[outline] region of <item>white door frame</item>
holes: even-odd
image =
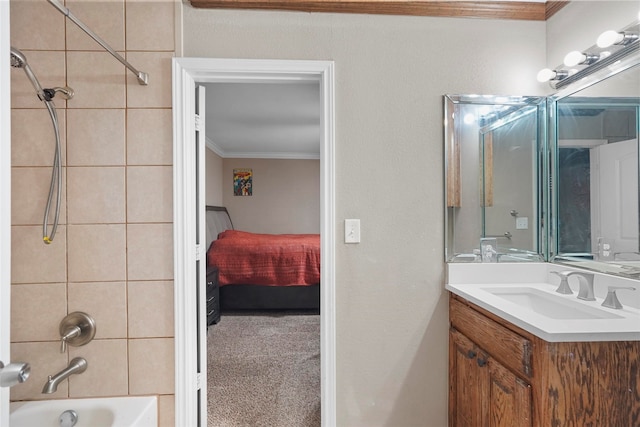
[[[0,114],[0,360],[6,364],[10,362],[10,306],[11,256],[11,146],[10,75],[10,21],[9,17],[10,9],[8,1],[0,1],[0,58],[5,58],[0,65]],[[0,426],[9,425],[9,388],[0,388]]]
[[[197,340],[194,316],[196,301],[192,286],[186,284],[195,283],[195,271],[191,268],[195,246],[195,203],[186,189],[194,184],[195,143],[186,143],[193,140],[195,133],[192,120],[195,103],[195,87],[197,83],[224,82],[257,82],[261,83],[312,80],[320,82],[321,124],[320,165],[321,181],[321,301],[321,409],[322,427],[336,426],[336,366],[335,267],[335,136],[334,62],[328,61],[259,60],[203,58],[173,58],[174,185],[174,303],[175,325],[175,426],[197,426],[197,396],[198,380],[196,372]]]

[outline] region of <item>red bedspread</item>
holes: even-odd
[[[213,241],[207,253],[208,266],[217,266],[219,270],[219,285],[238,284],[249,284],[271,286],[313,285],[320,283],[320,236],[316,234],[285,234],[277,235],[252,233],[234,230],[226,230],[218,235],[218,239]]]

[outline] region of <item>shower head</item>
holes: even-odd
[[[37,95],[40,100],[45,101],[51,101],[52,97],[44,91],[38,80],[33,72],[27,62],[26,57],[21,51],[11,46],[11,66],[15,68],[22,68],[35,89]]]
[[[21,52],[17,49],[13,47],[12,46],[10,50],[11,52],[11,66],[15,68],[22,68],[26,66],[27,64],[26,58],[22,52]]]

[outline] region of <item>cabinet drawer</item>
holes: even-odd
[[[532,376],[531,345],[530,341],[487,317],[477,311],[454,298],[450,298],[450,320],[453,327],[461,332],[502,364],[521,376],[530,378]]]

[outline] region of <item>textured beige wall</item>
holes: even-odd
[[[339,426],[415,426],[444,427],[447,423],[447,298],[443,288],[443,118],[442,95],[448,93],[537,94],[546,89],[534,79],[545,58],[545,23],[464,19],[271,12],[196,10],[184,6],[184,56],[335,60],[336,70],[336,195],[337,241],[341,243],[344,218],[361,218],[362,244],[337,246],[337,412]]]
[[[229,211],[235,229],[259,233],[320,233],[320,160],[263,159],[223,159],[223,202]],[[233,168],[251,168],[253,173],[253,196],[233,196]]]
[[[56,98],[62,133],[64,181],[61,223],[54,242],[47,246],[42,243],[41,222],[47,194],[55,141],[50,118],[21,69],[12,69],[12,272],[11,359],[29,361],[33,369],[29,381],[10,390],[12,400],[133,395],[159,395],[161,426],[173,426],[174,362],[173,290],[171,58],[174,54],[174,5],[173,1],[139,2],[66,2],[73,13],[140,69],[149,73],[149,86],[139,86],[130,72],[45,1],[11,0],[11,45],[23,51],[44,88],[68,84],[75,89],[75,97],[68,101]],[[98,327],[95,339],[84,347],[70,347],[68,353],[60,354],[58,324],[67,313],[79,310],[92,314]],[[56,394],[40,394],[47,377],[61,371],[75,355],[87,358],[88,370],[61,383]]]
[[[207,205],[216,206],[224,206],[223,199],[223,187],[222,183],[223,165],[223,159],[212,150],[206,149],[205,152],[205,176],[205,199]]]

